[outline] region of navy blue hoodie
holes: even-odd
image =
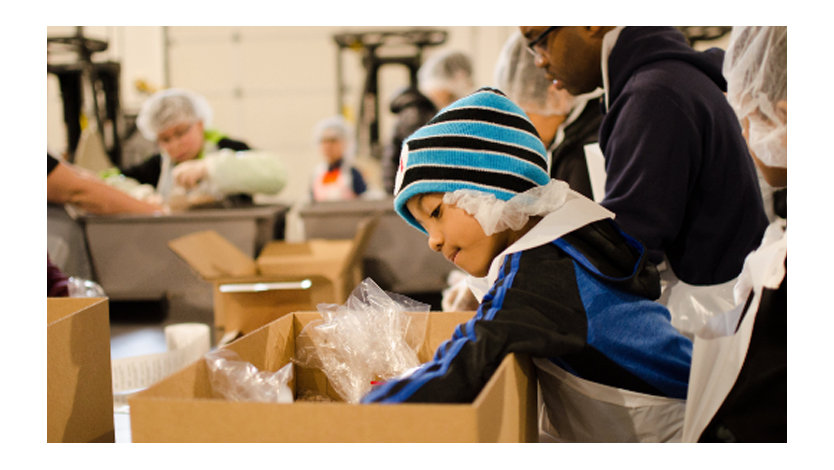
[[[727,282],[740,274],[745,256],[758,246],[767,223],[755,168],[747,149],[737,117],[725,99],[726,82],[722,74],[723,51],[716,49],[700,52],[691,48],[679,31],[670,27],[628,27],[622,30],[608,59],[609,90],[608,97],[609,108],[600,126],[600,145],[606,160],[606,195],[602,205],[614,212],[621,227],[646,245],[651,262],[659,263],[665,254],[677,277],[690,284],[703,285]]]

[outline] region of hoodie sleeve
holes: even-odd
[[[458,326],[452,337],[438,348],[433,358],[407,377],[387,382],[375,388],[363,398],[362,403],[434,402],[472,402],[506,355],[512,352],[541,357],[552,357],[581,351],[584,346],[587,326],[585,314],[575,285],[572,262],[568,258],[559,256],[552,244],[529,251],[507,256],[498,279],[484,299],[475,317],[468,322]],[[560,292],[558,296],[543,296],[543,292]]]
[[[626,92],[611,109],[604,125],[613,126],[600,134],[610,136],[602,143],[606,161],[606,195],[601,204],[616,214],[616,220],[623,229],[642,242],[648,250],[649,259],[654,263],[662,262],[664,249],[678,235],[687,212],[687,203],[702,152],[701,132],[692,115],[678,102],[676,93],[664,87],[642,88],[632,93]]]

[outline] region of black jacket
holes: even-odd
[[[563,140],[551,153],[552,160],[551,169],[551,177],[557,179],[566,181],[572,189],[593,200],[593,194],[584,149],[584,145],[599,142],[599,128],[602,117],[598,99],[594,99],[585,103],[584,109],[578,118],[566,126],[564,130],[565,135]]]
[[[363,398],[363,403],[434,402],[469,402],[474,399],[508,353],[518,353],[549,359],[567,371],[587,380],[648,394],[681,398],[686,396],[691,357],[691,342],[672,327],[667,309],[653,300],[661,294],[657,269],[646,261],[643,247],[618,229],[613,221],[606,219],[588,224],[550,243],[506,256],[499,275],[480,305],[474,318],[458,327],[451,338],[436,350],[434,358],[406,377],[389,381],[376,387]]]

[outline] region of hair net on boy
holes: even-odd
[[[313,134],[314,142],[317,144],[326,139],[336,139],[343,140],[345,144],[345,150],[343,158],[346,162],[352,159],[354,151],[354,140],[351,125],[341,116],[337,115],[322,120],[317,123],[314,129]]]
[[[557,115],[567,115],[573,107],[576,99],[566,91],[555,89],[552,81],[548,79],[544,71],[535,65],[534,57],[528,50],[525,37],[517,30],[507,41],[504,45],[498,59],[495,70],[495,80],[496,86],[528,113],[534,113],[546,116]]]
[[[405,203],[413,196],[428,193],[444,193],[443,202],[453,204],[475,217],[488,235],[508,229],[519,229],[533,216],[545,215],[561,207],[573,194],[566,182],[551,179],[549,175],[549,157],[532,124],[521,109],[497,89],[482,88],[476,92],[451,104],[407,139],[403,144],[396,181],[394,206],[397,213],[418,230],[427,233],[409,211]]]
[[[144,102],[137,117],[136,125],[145,138],[155,142],[159,133],[169,127],[184,122],[193,122],[202,121],[204,127],[210,127],[212,116],[212,110],[205,98],[193,92],[180,89],[167,89],[156,93]]]
[[[432,90],[447,90],[457,99],[471,92],[474,86],[472,80],[473,68],[469,58],[465,53],[454,51],[446,51],[432,56],[418,69],[418,88],[424,93],[428,93]]]
[[[764,164],[773,167],[786,167],[787,150],[783,142],[786,137],[786,116],[777,108],[778,101],[787,100],[787,27],[733,27],[723,66],[723,74],[727,81],[728,90],[727,97],[740,120],[749,119],[750,126],[748,140],[751,149]]]

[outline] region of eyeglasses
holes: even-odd
[[[528,42],[527,47],[529,52],[535,56],[533,57],[537,57],[539,53],[536,49],[536,45],[537,46],[546,39],[549,34],[561,26],[550,26],[536,38]]]

